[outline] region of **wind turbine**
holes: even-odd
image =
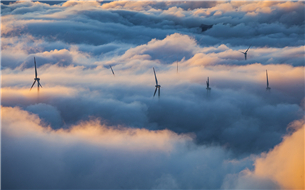
[[[30,91],[33,87],[36,81],[37,81],[37,87],[39,93],[39,86],[42,87],[42,85],[40,83],[40,78],[37,78],[37,74],[36,61],[34,56],[35,73],[35,76],[34,81],[30,89]]]
[[[110,68],[114,76],[115,76],[114,72],[111,65],[110,64]]]
[[[247,60],[247,53],[249,49],[251,46],[250,44],[249,48],[244,52],[240,52],[243,53],[245,56],[245,60]]]
[[[154,97],[158,89],[158,96],[160,99],[160,89],[161,87],[158,83],[155,71],[154,66],[153,68],[154,74],[156,83],[155,88],[154,94],[153,97]]]
[[[266,90],[270,90],[272,88],[269,87],[269,83],[267,69],[266,71],[266,75],[267,85]]]
[[[209,77],[208,77],[206,82],[207,86],[206,88],[208,91],[212,89],[209,87]]]

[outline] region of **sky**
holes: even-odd
[[[304,95],[304,1],[107,1],[103,2],[89,1],[41,2],[20,1],[16,2],[1,2],[1,189],[304,189],[304,130],[305,126],[304,113],[305,100]],[[30,90],[35,77],[34,56],[37,64],[38,77],[42,86],[38,93],[37,84]],[[161,97],[153,96],[155,85],[154,69],[161,88]],[[266,70],[271,89],[267,91]],[[205,89],[208,76],[211,90]],[[243,53],[248,49],[247,61]]]

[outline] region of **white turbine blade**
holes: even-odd
[[[153,68],[154,73],[156,84],[157,86],[158,84],[158,83],[155,71],[154,66]]]
[[[156,86],[154,93],[153,97],[154,97],[156,93],[158,88]]]
[[[33,87],[36,81],[35,79],[30,89],[30,91]]]
[[[34,60],[35,70],[35,78],[37,78],[37,74],[36,61],[34,56]]]

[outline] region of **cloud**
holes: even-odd
[[[258,186],[258,188],[273,188],[275,187],[285,189],[304,189],[304,126],[304,119],[295,121],[291,124],[296,131],[293,134],[285,136],[282,142],[273,149],[266,153],[262,153],[261,157],[257,158],[254,163],[255,167],[254,171],[246,170],[240,173],[234,184],[236,186],[233,188],[252,188]],[[228,179],[235,179],[231,176],[227,177],[226,185],[230,184]]]
[[[301,121],[301,123],[294,123],[299,129],[290,136],[286,136],[281,144],[277,145],[273,150],[269,152],[261,158],[257,159],[255,163],[255,169],[254,174],[258,176],[266,178],[270,178],[276,181],[284,188],[290,189],[291,188],[301,189],[304,188],[304,127],[305,129],[304,121]]]
[[[302,126],[304,95],[304,2],[243,2],[239,1],[225,2],[162,2],[121,1],[103,2],[68,2],[58,3],[30,2],[2,3],[1,28],[1,101],[3,113],[2,154],[3,168],[2,183],[9,188],[127,188],[131,189],[164,188],[198,189],[239,188],[282,188],[299,187],[300,181],[293,181],[300,171],[292,172],[291,158],[282,156],[298,141],[289,140],[299,133],[294,131]],[[36,87],[29,91],[34,77],[33,57],[36,57],[38,76],[43,87],[38,94]],[[152,97],[155,83],[152,67],[156,70],[158,80],[162,87],[160,100]],[[266,70],[268,70],[271,91],[266,91]],[[204,32],[199,28],[202,24],[214,26]],[[212,90],[208,93],[205,88],[208,76]],[[247,59],[241,53],[250,46]],[[113,68],[116,75],[112,75],[109,65]]]
[[[303,144],[304,124],[296,120],[293,125],[296,131],[285,137],[283,141],[272,150],[257,157],[252,156],[241,159],[232,159],[231,153],[218,146],[195,146],[192,141],[192,136],[183,134],[179,135],[168,130],[159,130],[135,129],[118,126],[108,126],[101,124],[99,120],[93,120],[85,121],[73,126],[69,129],[63,129],[53,130],[42,122],[38,116],[24,111],[17,107],[2,107],[2,129],[3,141],[2,145],[3,175],[3,186],[7,188],[44,188],[48,187],[57,188],[131,188],[136,186],[143,188],[247,188],[303,188],[304,182],[302,177],[303,173]]]
[[[59,111],[60,117],[53,122],[49,121],[53,129],[66,128],[77,123],[81,120],[87,120],[91,117],[102,118],[108,125],[119,125],[156,130],[168,129],[178,133],[195,133],[197,144],[218,144],[224,146],[238,155],[246,155],[268,150],[280,142],[282,137],[286,132],[285,127],[292,121],[300,118],[303,112],[299,104],[303,97],[302,85],[303,81],[302,68],[283,65],[266,66],[258,65],[253,65],[237,67],[217,67],[213,68],[193,67],[188,68],[182,67],[178,75],[176,69],[169,66],[168,70],[157,69],[158,79],[162,87],[160,101],[153,100],[154,80],[152,69],[146,66],[142,70],[143,74],[132,70],[114,70],[118,74],[114,77],[109,69],[99,67],[92,69],[85,69],[81,66],[60,67],[54,64],[53,66],[39,67],[38,71],[43,87],[40,92],[38,101],[36,89],[28,90],[33,81],[33,69],[17,70],[5,70],[3,75],[2,104],[6,106],[19,105],[25,109],[29,106],[38,102],[52,106]],[[268,66],[270,83],[272,88],[270,95],[265,90],[265,70]],[[207,95],[204,82],[209,75],[212,89],[211,94]],[[293,82],[297,86],[287,87]],[[16,75],[22,77],[17,80]],[[287,81],[283,83],[283,76]],[[56,77],[52,74],[56,72]],[[285,88],[281,89],[284,84]]]
[[[56,126],[60,128],[63,125],[60,112],[56,109],[58,108],[45,104],[41,103],[39,104],[31,105],[26,108],[27,111],[37,114],[42,119],[44,123],[48,123],[55,128]]]
[[[166,64],[171,64],[175,60],[188,59],[193,56],[195,51],[199,49],[197,45],[195,40],[186,35],[182,35],[180,34],[176,33],[169,36],[162,40],[153,39],[149,42],[147,44],[135,47],[128,50],[120,58],[124,60],[129,59],[142,59],[159,60]]]
[[[295,2],[285,3],[281,2],[271,3],[256,2],[244,3],[222,3],[208,2],[204,3],[196,2],[191,3],[171,2],[151,2],[145,5],[141,2],[116,2],[102,3],[101,5],[96,2],[89,3],[73,2],[67,2],[62,5],[54,5],[52,6],[41,3],[27,3],[26,6],[33,6],[34,13],[27,12],[26,16],[22,16],[18,14],[14,14],[17,10],[24,11],[15,4],[9,5],[3,5],[5,10],[3,18],[4,24],[2,22],[2,36],[14,36],[22,34],[28,34],[51,41],[55,39],[74,44],[81,43],[96,45],[106,44],[115,41],[126,43],[141,44],[146,43],[154,38],[161,39],[168,35],[177,32],[193,36],[198,40],[204,38],[208,39],[199,43],[204,46],[224,44],[240,45],[244,44],[244,39],[251,39],[250,43],[256,46],[263,47],[267,45],[273,47],[298,46],[303,45],[302,36],[304,32],[304,24],[303,19],[304,12],[302,8],[305,5],[301,2]],[[213,28],[201,34],[200,24],[214,24]],[[16,29],[6,30],[11,26]],[[19,7],[23,3],[17,3]],[[224,33],[220,31],[227,31]]]
[[[102,125],[96,120],[82,122],[68,130],[53,130],[45,125],[40,126],[41,122],[37,115],[31,114],[18,108],[2,107],[2,115],[3,137],[2,150],[3,172],[2,185],[6,188],[86,188],[130,188],[134,187],[149,188],[175,187],[188,188],[205,188],[218,187],[226,172],[237,172],[252,160],[242,161],[237,165],[223,160],[230,158],[229,153],[224,152],[220,147],[195,147],[189,135],[178,135],[168,130],[162,130],[152,131],[144,129],[136,129],[121,127],[113,127]],[[220,169],[224,163],[228,168],[223,170],[214,170],[216,166]],[[218,179],[209,177],[211,173],[218,176]]]

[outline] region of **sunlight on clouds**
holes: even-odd
[[[122,59],[131,58],[135,55],[139,55],[147,53],[147,54],[151,54],[152,52],[156,57],[156,54],[163,54],[170,55],[174,53],[184,52],[188,52],[192,53],[194,51],[198,50],[199,46],[198,48],[196,41],[194,39],[187,35],[183,35],[178,33],[174,33],[174,34],[167,36],[165,39],[161,40],[153,39],[149,42],[146,44],[138,46],[134,48],[131,48],[125,52],[125,53],[122,57]]]
[[[98,119],[84,122],[84,121],[77,125],[72,126],[68,129],[53,130],[49,127],[41,126],[41,120],[37,115],[26,112],[17,107],[1,107],[2,113],[2,119],[3,133],[8,134],[11,136],[43,138],[49,141],[63,144],[67,144],[81,142],[87,144],[93,144],[97,146],[106,147],[114,149],[121,149],[133,151],[142,151],[155,150],[167,152],[173,150],[175,146],[186,143],[193,140],[189,135],[177,135],[176,133],[166,130],[151,131],[146,129],[130,128],[119,126],[118,127],[112,126],[101,125]]]
[[[25,136],[32,137],[36,137],[43,133],[47,133],[51,131],[51,127],[42,127],[40,124],[40,119],[37,115],[33,114],[30,114],[26,111],[19,109],[21,108],[15,107],[16,108],[9,107],[5,107],[1,106],[1,116],[2,118],[1,122],[2,128],[2,133],[7,134],[14,137],[20,137]]]
[[[293,121],[288,127],[296,130],[290,135],[284,136],[283,141],[267,153],[263,153],[259,156],[255,158],[254,167],[254,171],[247,168],[237,174],[228,174],[225,179],[223,184],[223,188],[228,189],[234,188],[235,189],[246,189],[250,188],[261,189],[304,189],[304,155],[304,146],[305,148],[304,139],[304,119]]]
[[[167,10],[165,10],[161,13],[163,14],[168,15],[173,15],[179,18],[180,17],[184,17],[186,16],[182,13],[184,12],[182,8],[172,7]]]
[[[304,129],[305,127],[304,120],[299,120],[301,121],[297,121],[292,125],[296,125],[295,128],[300,128],[290,136],[285,136],[283,142],[278,145],[272,150],[266,154],[263,154],[261,158],[257,159],[255,163],[255,169],[254,174],[260,177],[266,178],[270,178],[276,181],[280,184],[282,188],[289,189],[304,189],[304,146],[305,148],[304,139]]]
[[[145,10],[147,11],[153,9],[150,5],[156,3],[152,1],[146,2],[148,1],[111,1],[113,2],[106,3],[100,6],[104,9],[118,9],[116,10],[124,9],[137,11],[141,11]]]
[[[16,18],[16,16],[5,15],[0,18],[3,19],[1,23],[1,35],[9,35],[13,32],[15,32],[22,31],[28,24],[51,23],[55,21],[51,20],[35,19],[26,19],[28,20],[20,19]]]
[[[192,189],[247,188],[258,189],[303,188],[304,164],[300,160],[304,160],[304,120],[300,119],[303,115],[304,89],[304,2],[260,1],[110,1],[72,1],[62,2],[22,2],[1,4],[1,73],[3,182],[5,189],[76,189],[134,189],[167,188]],[[43,87],[38,93],[36,84],[30,92],[34,77],[34,56],[37,63],[38,76]],[[162,87],[160,99],[153,97],[155,82],[152,67],[155,68],[159,83]],[[269,75],[270,91],[266,91],[266,69]],[[246,61],[243,53],[251,44]],[[206,89],[208,76],[212,90]],[[109,70],[112,65],[115,75]]]
[[[30,90],[31,84],[28,85],[28,88],[23,88],[13,87],[15,88],[7,87],[2,87],[1,90],[1,95],[2,101],[6,102],[10,102],[15,100],[16,99],[20,99],[17,101],[24,99],[30,100],[35,102],[38,98],[37,93],[37,83],[35,83],[35,84],[31,91]],[[39,97],[39,99],[43,100],[43,99],[51,97],[70,97],[75,95],[81,89],[74,89],[69,87],[59,86],[50,87],[44,85],[43,81],[41,81],[43,88],[40,88]]]
[[[65,2],[61,5],[64,7],[70,7],[77,6],[78,9],[87,9],[89,7],[95,7],[93,6],[99,7],[100,5],[100,3],[96,0],[69,0]]]
[[[152,131],[145,129],[136,129],[121,127],[116,128],[114,127],[109,127],[105,125],[100,125],[99,119],[94,121],[84,122],[76,126],[72,126],[70,130],[66,130],[60,129],[57,133],[65,136],[67,135],[93,143],[97,145],[105,146],[113,148],[122,148],[132,150],[156,150],[169,151],[173,149],[173,145],[180,143],[184,143],[188,140],[192,139],[186,135],[178,135],[168,130]]]

